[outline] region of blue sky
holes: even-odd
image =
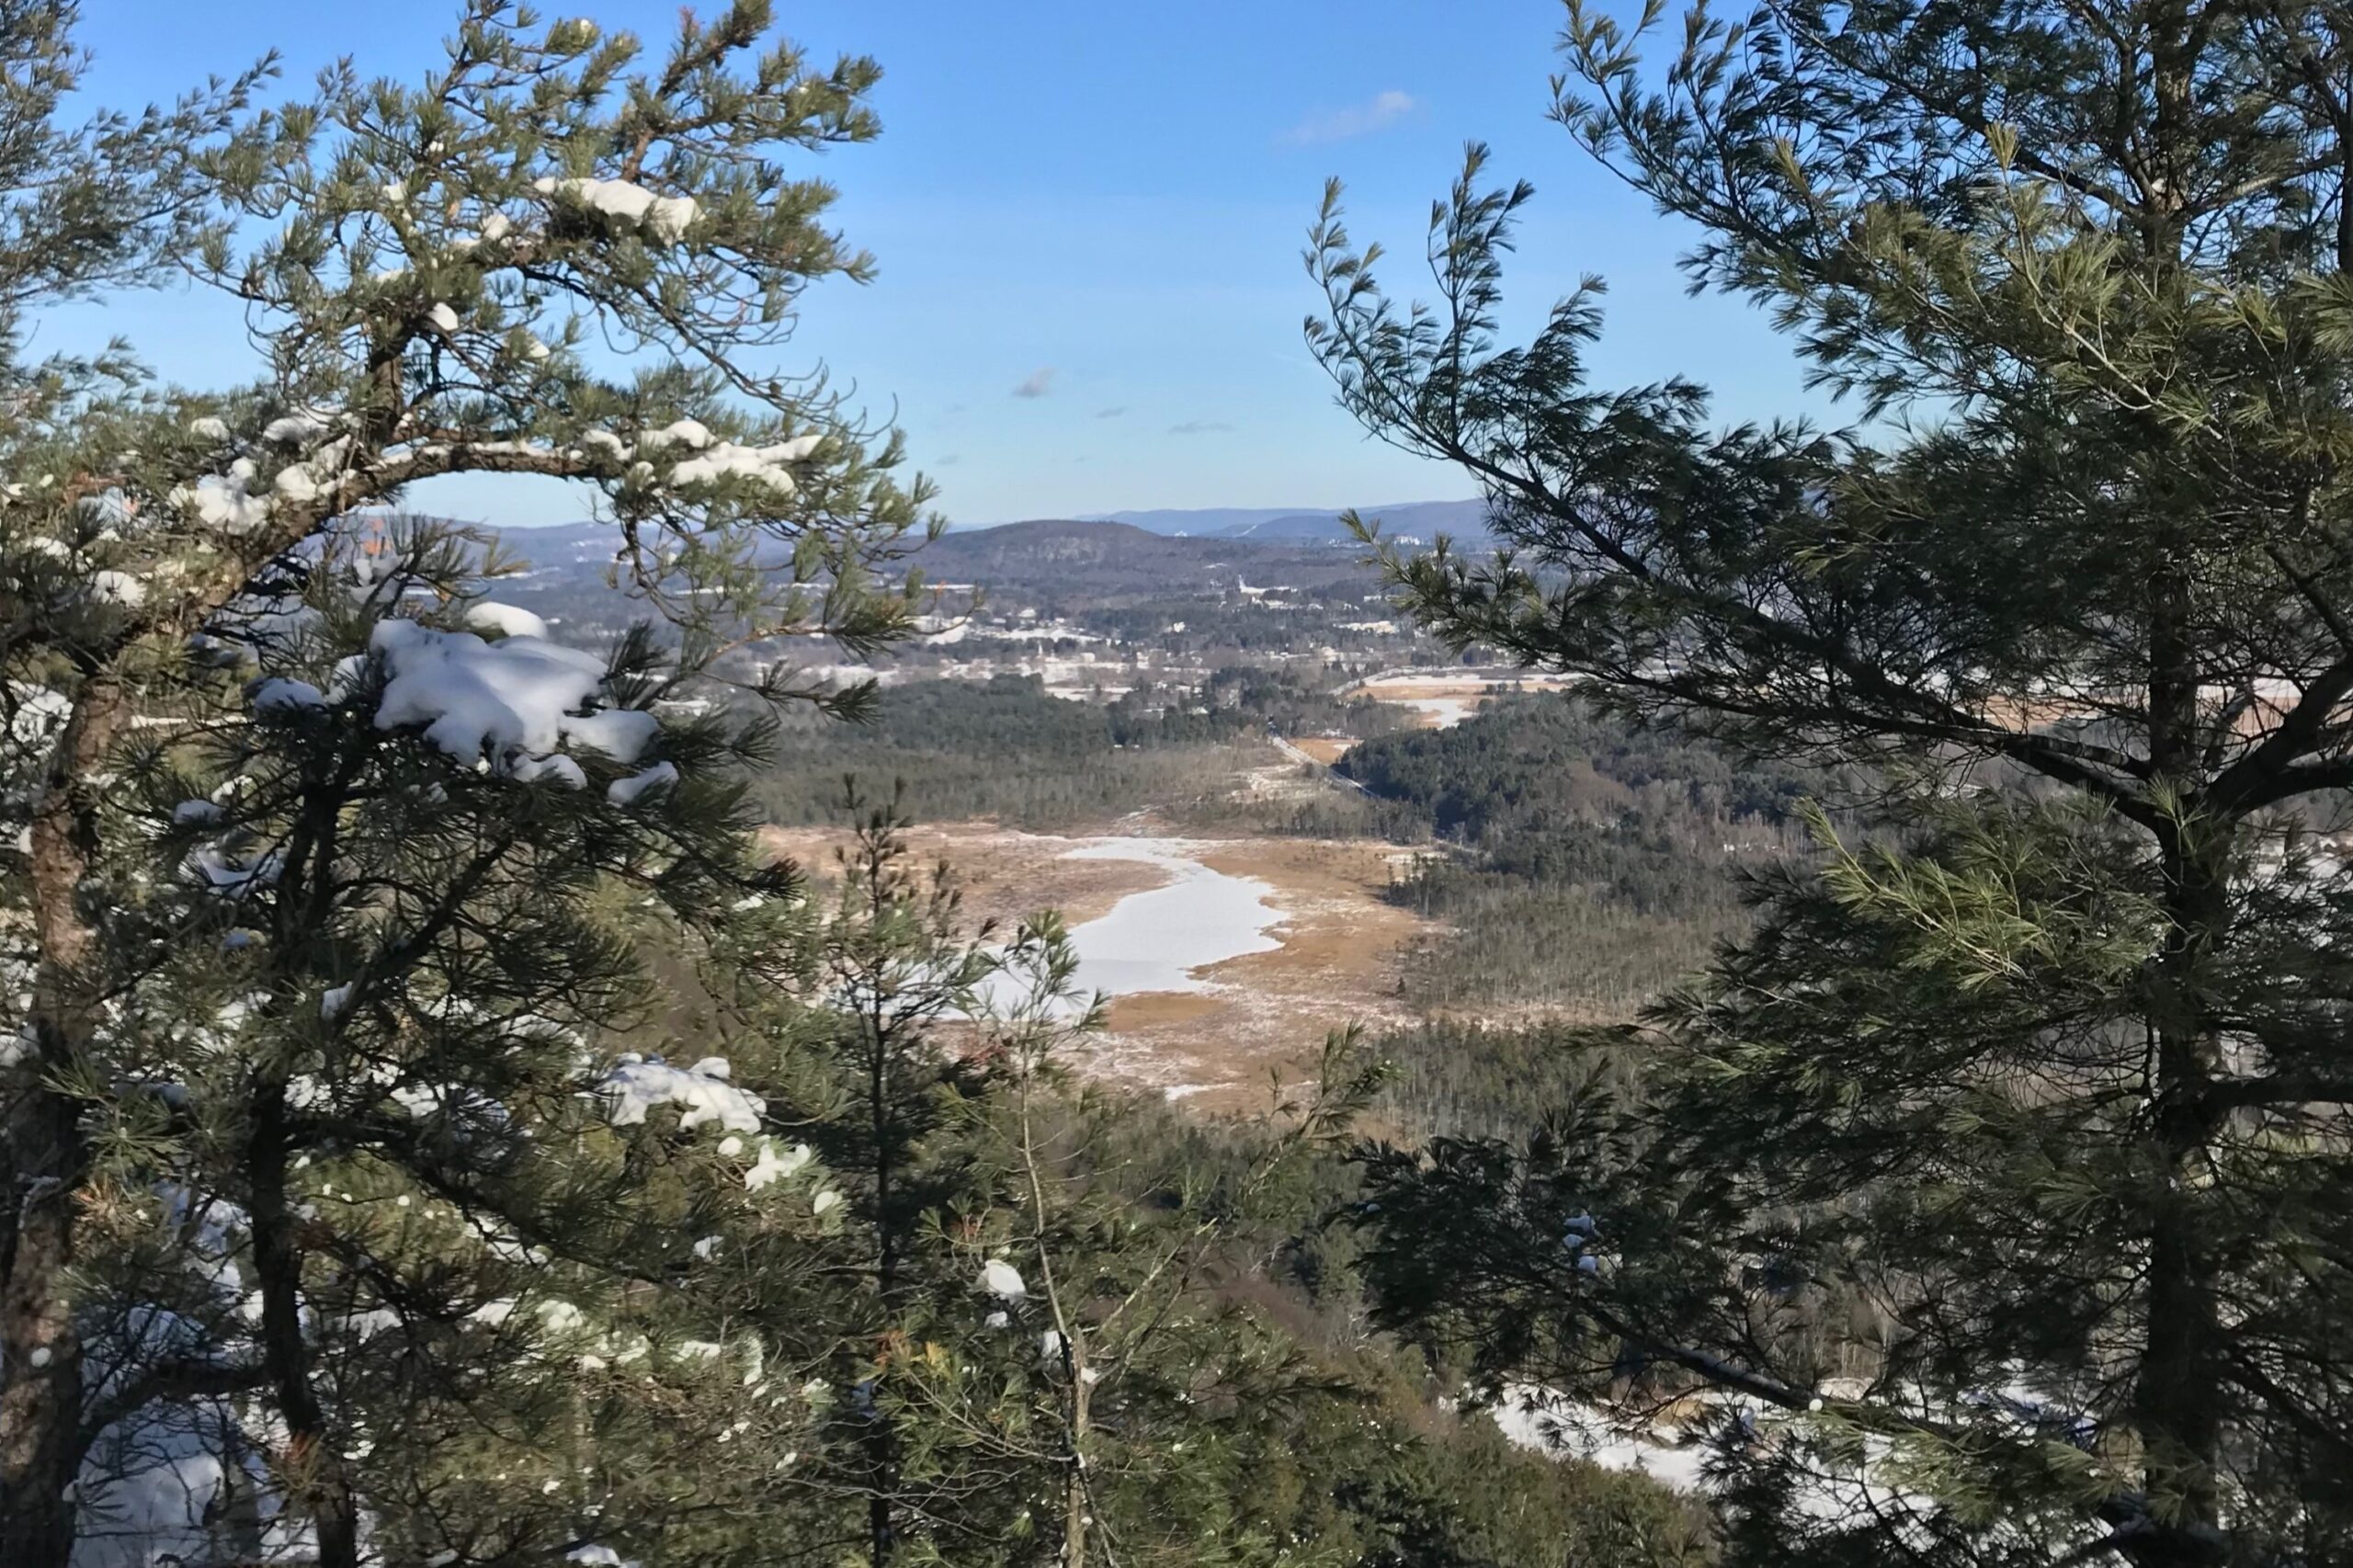
[[[1729,419],[1823,409],[1761,316],[1737,301],[1686,298],[1672,262],[1692,237],[1628,193],[1543,117],[1561,7],[1552,0],[1186,0],[1174,6],[1059,0],[779,0],[781,25],[820,53],[870,52],[882,63],[881,141],[824,155],[824,170],[842,189],[837,223],[880,259],[872,285],[826,284],[809,296],[795,355],[823,359],[878,413],[896,412],[949,516],[964,524],[1140,507],[1336,506],[1469,494],[1461,475],[1368,441],[1334,403],[1299,335],[1316,297],[1297,259],[1326,175],[1348,181],[1353,232],[1416,256],[1428,203],[1452,176],[1466,139],[1492,142],[1499,176],[1529,177],[1540,191],[1510,282],[1514,318],[1529,323],[1586,271],[1608,278],[1610,329],[1595,368],[1608,381],[1690,373],[1715,388]],[[247,0],[226,12],[174,0],[89,0],[83,38],[97,53],[93,95],[118,103],[147,99],[276,44],[294,82],[347,51],[367,74],[418,75],[435,58],[451,12],[420,0],[374,6]],[[247,359],[237,321],[211,301],[178,290],[72,312],[51,326],[52,347],[120,331],[168,376],[199,384]],[[563,490],[500,491],[476,483],[416,501],[502,524],[565,521],[583,508]],[[676,9],[652,0],[589,0],[584,15],[665,40]]]

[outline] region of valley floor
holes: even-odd
[[[1326,1033],[1357,1022],[1374,1028],[1408,1019],[1400,987],[1400,956],[1430,925],[1382,897],[1390,880],[1415,851],[1378,841],[1264,836],[1180,836],[1145,812],[1091,835],[1036,835],[978,821],[921,827],[911,835],[917,853],[957,868],[973,921],[990,917],[1007,927],[1028,911],[1059,908],[1082,953],[1081,983],[1109,994],[1108,1027],[1082,1064],[1103,1081],[1158,1092],[1207,1114],[1266,1108],[1272,1074],[1289,1082],[1315,1059]],[[769,843],[824,879],[838,833],[771,830]],[[1203,922],[1226,926],[1222,949]],[[1256,893],[1234,907],[1237,882]],[[1153,902],[1121,905],[1161,889]]]

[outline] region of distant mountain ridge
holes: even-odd
[[[1294,543],[1348,543],[1353,539],[1340,520],[1340,511],[1290,508],[1142,509],[1086,516],[1082,521],[1125,524],[1161,536],[1245,540]],[[1377,523],[1384,536],[1427,543],[1441,532],[1470,544],[1488,540],[1487,506],[1482,499],[1389,504],[1355,508],[1362,517]]]
[[[1245,536],[1165,534],[1110,520],[1040,519],[952,531],[915,551],[910,562],[932,581],[1013,590],[1046,607],[1073,606],[1085,599],[1127,599],[1235,590],[1243,581],[1302,589],[1315,597],[1357,599],[1377,593],[1381,584],[1358,550],[1335,548],[1345,534],[1292,533],[1263,525]],[[497,596],[538,611],[578,619],[636,614],[605,582],[620,534],[610,523],[584,523],[495,530],[506,554],[528,562],[529,570],[502,582]],[[763,542],[760,558],[779,565],[790,560],[790,544],[779,540]],[[1269,525],[1299,515],[1280,514]]]
[[[1379,590],[1380,579],[1357,551],[1333,549],[1326,540],[1258,537],[1236,538],[1159,533],[1111,520],[1040,519],[952,532],[926,546],[915,559],[932,579],[1016,588],[1048,603],[1063,603],[1077,597],[1146,597],[1238,589],[1244,580],[1303,588],[1319,597],[1358,598]]]

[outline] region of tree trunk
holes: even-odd
[[[39,951],[27,1049],[0,1083],[0,1562],[10,1568],[65,1568],[73,1545],[74,1506],[68,1494],[80,1466],[83,1356],[67,1281],[75,1259],[77,1208],[90,1157],[80,1128],[81,1105],[53,1086],[53,1076],[73,1067],[96,1028],[97,934],[83,912],[81,897],[97,863],[97,777],[128,717],[129,703],[119,683],[95,676],[85,687],[49,760],[30,826],[31,912]]]
[[[1086,1560],[1091,1513],[1089,1479],[1086,1472],[1091,1420],[1090,1390],[1083,1338],[1073,1331],[1064,1334],[1064,1357],[1068,1381],[1068,1447],[1064,1505],[1064,1529],[1060,1568],[1084,1568]]]
[[[300,1250],[286,1191],[285,1101],[282,1085],[264,1085],[256,1093],[248,1170],[255,1264],[262,1301],[261,1332],[267,1369],[287,1431],[283,1467],[291,1502],[311,1518],[316,1534],[318,1568],[357,1568],[358,1558],[357,1510],[349,1481],[313,1383],[310,1348],[301,1325]]]
[[[889,1096],[889,1056],[892,1043],[882,1003],[884,987],[879,974],[870,988],[873,1000],[866,1018],[870,1127],[875,1160],[876,1286],[886,1322],[894,1322],[899,1289],[899,1265],[895,1214],[893,1129]],[[867,1414],[868,1436],[870,1555],[871,1568],[886,1568],[895,1548],[895,1507],[898,1484],[895,1432],[877,1403]],[[881,890],[882,867],[870,861],[868,869],[878,900]],[[883,913],[878,905],[874,914],[879,922]]]
[[[2131,1561],[2159,1568],[2214,1563],[2223,1557],[2218,1480],[2223,1403],[2213,1245],[2202,1228],[2196,1194],[2216,1124],[2210,1091],[2220,1066],[2219,1043],[2204,997],[2205,973],[2229,919],[2229,835],[2220,824],[2167,822],[2158,835],[2166,927],[2148,1021],[2155,1047],[2150,1085],[2152,1152],[2165,1185],[2152,1204],[2145,1330],[2132,1409],[2143,1449],[2143,1489],[2161,1517],[2123,1551]],[[2158,779],[2190,789],[2199,753],[2198,674],[2186,634],[2190,610],[2188,563],[2169,551],[2155,587],[2151,631],[2150,757]]]
[[[74,1209],[85,1159],[74,1103],[29,1080],[67,1053],[51,1018],[36,1022],[36,1049],[17,1071],[26,1083],[12,1086],[6,1130],[8,1197],[17,1208],[5,1280],[0,1280],[0,1358],[5,1358],[5,1387],[0,1387],[0,1562],[11,1568],[63,1568],[72,1549],[74,1509],[66,1493],[79,1468],[83,1357],[64,1278],[74,1261]]]
[[[2228,899],[2218,855],[2207,848],[2185,853],[2170,847],[2165,857],[2165,902],[2171,930],[2157,969],[2164,983],[2152,1023],[2156,1046],[2151,1129],[2165,1186],[2153,1206],[2144,1340],[2132,1406],[2143,1449],[2143,1491],[2153,1500],[2164,1499],[2166,1523],[2129,1552],[2135,1562],[2169,1567],[2218,1562],[2224,1557],[2218,1484],[2223,1401],[2213,1241],[2205,1232],[2197,1198],[2208,1150],[2217,1129],[2209,1092],[2218,1069],[2219,1045],[2199,997],[2201,970],[2228,917]]]

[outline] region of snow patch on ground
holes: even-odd
[[[1596,1408],[1535,1384],[1512,1384],[1505,1387],[1502,1400],[1490,1414],[1498,1427],[1514,1445],[1558,1457],[1577,1457],[1610,1470],[1641,1473],[1677,1490],[1697,1491],[1703,1487],[1702,1469],[1707,1452],[1702,1445],[1683,1443],[1681,1434],[1671,1426],[1656,1426],[1631,1435]]]

